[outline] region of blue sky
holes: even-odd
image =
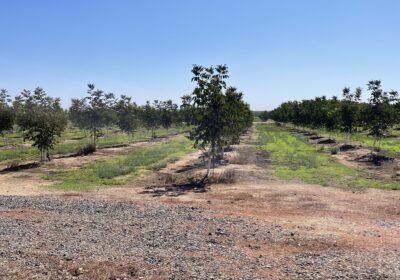
[[[400,89],[400,1],[394,0],[282,0],[278,1],[258,0],[141,0],[0,0],[0,88],[7,88],[14,96],[24,88],[31,89],[41,85],[50,95],[62,97],[64,106],[70,105],[70,99],[85,96],[87,82],[93,82],[99,88],[119,94],[128,94],[141,105],[147,100],[171,98],[176,101],[184,94],[190,93],[194,86],[190,81],[192,64],[212,65],[227,64],[230,69],[230,83],[244,92],[246,100],[254,110],[271,109],[286,100],[310,98],[319,95],[338,95],[344,86],[364,86],[369,79],[381,79],[385,89]]]

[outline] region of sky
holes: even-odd
[[[54,97],[61,97],[63,106],[69,106],[71,98],[85,97],[87,83],[93,83],[103,91],[129,95],[140,105],[147,100],[165,100],[170,98],[178,103],[182,95],[191,93],[195,85],[191,81],[191,68],[193,64],[209,65],[228,64],[230,77],[228,84],[236,87],[244,93],[244,97],[253,110],[270,110],[287,100],[299,100],[324,95],[328,96],[339,95],[345,86],[366,88],[367,80],[381,79],[384,89],[400,90],[400,1],[393,0],[217,0],[37,0],[0,0],[0,88],[5,88],[14,96],[24,89],[44,88],[48,94]]]

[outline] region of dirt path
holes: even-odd
[[[128,154],[132,149],[152,145],[161,142],[180,138],[184,135],[174,135],[164,138],[160,138],[156,141],[152,142],[148,141],[137,142],[125,146],[110,148],[98,149],[95,153],[85,156],[77,156],[73,157],[63,156],[57,156],[50,162],[45,163],[37,167],[23,170],[0,173],[0,195],[24,195],[29,196],[33,195],[56,194],[55,191],[47,188],[53,183],[48,180],[44,180],[43,177],[47,175],[51,178],[51,174],[60,170],[65,170],[78,169],[91,163],[98,160],[107,159],[117,156]],[[31,163],[33,162],[25,162],[25,164]]]

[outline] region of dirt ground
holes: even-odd
[[[212,183],[202,187],[189,181],[204,173],[199,153],[190,154],[154,174],[140,178],[130,185],[108,188],[82,193],[56,193],[48,191],[37,178],[40,169],[0,175],[0,194],[4,195],[0,201],[0,248],[0,266],[8,266],[0,275],[6,279],[34,278],[39,279],[400,279],[400,192],[369,189],[358,192],[336,188],[275,180],[268,174],[269,156],[255,149],[255,135],[249,135],[242,144],[226,155],[227,164],[217,167],[212,176]],[[92,161],[89,156],[74,163],[73,158],[54,163],[78,168],[85,160]],[[157,244],[143,247],[149,239]],[[24,232],[30,227],[39,235]],[[91,232],[85,235],[80,234],[81,230]]]

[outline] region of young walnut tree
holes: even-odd
[[[366,124],[370,134],[374,137],[374,147],[377,143],[379,145],[382,138],[394,124],[396,120],[395,116],[394,107],[390,105],[397,101],[398,101],[398,92],[393,90],[388,92],[384,92],[381,88],[381,80],[373,80],[368,82],[368,91],[370,92],[369,105],[365,110],[364,115],[367,121]]]
[[[139,116],[138,118],[139,111],[136,103],[132,102],[130,97],[124,96],[126,95],[121,95],[121,97],[115,105],[114,109],[115,109],[117,116],[117,124],[120,129],[126,133],[131,141],[133,138],[133,136],[139,125]]]
[[[15,105],[19,108],[18,112],[17,121],[18,126],[22,129],[24,140],[28,140],[33,142],[33,146],[39,149],[41,156],[41,161],[50,160],[49,150],[54,148],[54,146],[58,141],[67,124],[67,115],[61,107],[59,98],[53,98],[47,95],[45,91],[39,87],[32,92],[28,90],[24,90],[15,101]]]
[[[161,119],[159,107],[159,102],[158,100],[154,100],[152,104],[148,101],[147,100],[146,105],[142,106],[141,111],[141,120],[143,125],[146,129],[151,131],[151,136],[152,140],[154,140],[156,136],[156,130],[160,127],[161,123]]]
[[[115,97],[113,93],[106,93],[99,89],[95,89],[95,84],[88,84],[87,96],[82,99],[72,99],[72,105],[69,111],[70,117],[73,123],[80,128],[90,130],[93,138],[93,145],[96,146],[97,139],[100,134],[101,129],[115,122],[115,113],[114,109]]]
[[[243,102],[241,93],[234,88],[227,88],[226,80],[228,79],[228,67],[225,65],[206,67],[194,65],[192,71],[193,76],[191,81],[196,83],[196,87],[193,91],[190,99],[193,107],[189,110],[193,113],[191,123],[193,126],[189,138],[194,141],[194,147],[202,149],[208,158],[207,172],[201,181],[202,182],[208,177],[211,167],[214,167],[215,160],[219,152],[223,151],[223,147],[229,144],[237,143],[240,135],[246,127],[250,127],[252,120],[252,116],[250,111],[248,105]],[[186,102],[188,97],[184,97]]]

